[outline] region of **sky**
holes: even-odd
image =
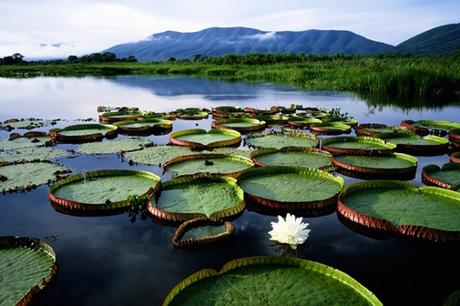
[[[371,39],[395,45],[419,33],[436,26],[460,22],[460,1],[456,0],[166,0],[0,0],[0,57],[18,52],[29,58],[45,58],[66,57],[72,54],[81,55],[104,50],[115,44],[142,40],[154,33],[170,30],[185,32],[191,32],[210,27],[221,27],[244,26],[269,31],[321,29],[349,30]]]

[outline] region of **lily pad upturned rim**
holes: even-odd
[[[143,135],[153,133],[157,131],[166,130],[171,130],[173,123],[169,120],[158,118],[140,118],[136,120],[117,121],[112,124],[118,128],[118,133],[122,134],[131,135]],[[134,124],[137,123],[153,123],[150,125],[148,124],[144,126],[136,127],[129,127],[130,124]]]
[[[454,199],[458,199],[458,192],[437,187],[418,187],[410,183],[397,180],[373,180],[371,181],[356,183],[346,186],[341,193],[338,201],[337,212],[352,223],[356,223],[367,228],[384,231],[392,233],[419,239],[438,242],[451,242],[460,241],[460,231],[446,231],[438,229],[415,225],[396,225],[384,219],[367,215],[349,207],[342,201],[343,197],[349,192],[370,188],[383,187],[395,187],[401,189],[416,190]]]
[[[145,171],[137,170],[113,169],[105,169],[81,173],[70,176],[52,185],[49,190],[48,197],[53,207],[59,211],[70,214],[93,215],[115,214],[124,211],[130,207],[131,203],[127,200],[118,201],[107,203],[91,204],[67,199],[59,197],[54,194],[58,189],[66,185],[81,181],[87,178],[91,178],[117,176],[142,176],[151,179],[153,183],[153,187],[149,188],[145,193],[139,196],[143,198],[149,199],[160,186],[160,177],[153,173]]]
[[[450,156],[450,162],[455,163],[460,163],[460,152],[453,152]]]
[[[368,167],[355,165],[343,162],[336,158],[342,155],[333,156],[332,162],[338,172],[344,175],[362,179],[389,179],[410,180],[416,177],[416,171],[418,162],[416,158],[410,155],[395,152],[391,155],[388,155],[389,158],[394,157],[406,160],[414,164],[409,167],[393,169],[388,168]],[[366,157],[365,155],[360,157]]]
[[[321,123],[316,123],[309,125],[309,129],[313,132],[318,134],[331,135],[335,135],[346,134],[351,133],[351,126],[340,122],[325,122]]]
[[[142,118],[145,114],[145,112],[131,110],[133,111],[124,111],[106,112],[100,115],[99,116],[99,121],[102,123],[110,124],[119,121],[134,120],[140,118]],[[126,117],[124,118],[113,118],[121,115],[126,115]]]
[[[427,134],[432,134],[441,136],[445,136],[447,134],[447,130],[460,127],[458,123],[445,120],[421,120],[417,121],[411,120],[405,120],[400,123],[401,126],[404,126],[414,131],[418,134],[422,136],[429,135]],[[438,127],[440,129],[435,129]]]
[[[389,155],[398,147],[394,144],[375,137],[359,136],[339,136],[337,137],[331,137],[323,139],[321,144],[321,148],[333,154],[359,155],[366,155],[370,156],[383,155]],[[330,146],[331,143],[338,142],[352,142],[354,141],[381,145],[383,147],[379,149],[353,148],[342,148],[338,147]]]
[[[267,208],[274,209],[285,209],[294,211],[306,211],[322,209],[336,205],[338,197],[344,185],[344,181],[341,177],[333,175],[323,170],[312,168],[308,168],[285,166],[268,166],[264,167],[253,168],[245,171],[238,177],[238,183],[247,178],[255,176],[266,176],[272,174],[285,174],[292,173],[302,175],[318,176],[335,182],[340,186],[340,190],[330,197],[322,200],[301,201],[297,202],[281,201],[250,194],[243,189],[245,196],[253,203],[255,203]]]
[[[355,290],[360,295],[366,299],[372,305],[383,305],[373,293],[349,275],[335,268],[310,260],[291,257],[257,256],[234,259],[228,262],[219,270],[209,269],[203,269],[192,274],[178,283],[168,294],[163,302],[162,306],[168,306],[180,292],[189,286],[204,279],[212,277],[217,277],[230,271],[247,266],[260,265],[271,265],[275,264],[301,268],[306,269],[323,274],[336,280],[341,283],[345,284]]]
[[[413,133],[408,129],[402,126],[390,126],[385,124],[375,123],[364,123],[366,124],[361,124],[355,127],[356,132],[357,136],[366,136],[378,138],[385,138],[390,137],[395,134],[405,133],[405,134],[409,133]],[[374,128],[389,129],[395,130],[393,131],[395,132],[381,132],[370,130]]]
[[[397,138],[412,137],[410,138],[420,137],[425,140],[433,141],[435,143],[428,145],[412,144],[408,143],[404,144],[405,143],[396,144],[397,147],[396,150],[398,152],[415,155],[423,156],[427,156],[442,155],[448,152],[449,145],[449,141],[446,139],[438,136],[432,135],[420,136],[412,134],[413,135],[407,135],[401,134],[393,137],[386,138],[387,141],[391,142],[393,138]]]
[[[209,113],[205,111],[185,111],[187,112],[177,113],[177,117],[183,120],[200,120],[205,119],[209,117]]]
[[[147,211],[154,217],[166,222],[175,223],[182,223],[189,220],[199,218],[230,219],[242,213],[246,209],[243,190],[237,185],[237,180],[233,178],[224,176],[218,176],[210,174],[200,173],[192,176],[174,178],[165,182],[162,182],[160,187],[156,189],[153,195],[147,205]],[[212,213],[209,217],[201,213],[191,213],[169,212],[158,208],[156,202],[156,198],[160,196],[163,189],[178,185],[187,184],[192,184],[197,181],[202,182],[223,182],[235,187],[238,195],[238,203],[234,206]]]
[[[256,159],[259,157],[266,154],[270,154],[280,152],[284,152],[286,153],[293,152],[308,153],[321,155],[329,157],[332,159],[332,155],[329,152],[320,150],[316,148],[298,147],[285,147],[280,149],[268,148],[264,148],[258,149],[252,152],[251,154],[251,158],[254,162],[256,166],[262,167],[266,167],[267,165]],[[330,166],[325,166],[327,167],[318,168],[321,170],[328,170]]]
[[[242,110],[246,113],[254,114],[259,115],[273,115],[277,113],[278,111],[278,109],[274,107],[272,107],[269,109],[259,109],[251,107],[246,107]]]
[[[239,155],[229,154],[214,153],[199,153],[195,154],[183,155],[176,157],[168,161],[163,164],[163,169],[168,172],[168,168],[178,163],[189,160],[204,159],[213,159],[218,158],[229,159],[241,162],[246,164],[249,166],[248,169],[254,167],[255,164],[253,160]],[[219,176],[219,175],[232,177],[237,178],[241,173],[246,170],[242,170],[240,171],[231,172],[225,173],[212,173],[212,175]],[[189,177],[194,175],[181,175],[175,177]],[[206,173],[205,171],[200,173]]]
[[[212,129],[208,131],[204,129],[187,129],[183,130],[177,131],[170,134],[169,142],[175,145],[192,147],[190,148],[195,149],[202,149],[222,147],[237,145],[241,142],[241,134],[237,131],[230,129]],[[193,134],[226,134],[233,137],[231,139],[218,141],[213,142],[206,145],[197,142],[182,140],[177,139],[177,137],[188,135],[192,135]]]
[[[422,182],[426,185],[431,186],[435,186],[447,189],[460,190],[460,185],[454,185],[450,183],[434,177],[432,175],[433,173],[441,171],[458,170],[460,173],[460,164],[456,163],[447,163],[440,167],[438,165],[432,164],[425,166],[422,171]]]
[[[305,127],[315,123],[322,123],[323,121],[319,119],[312,117],[306,117],[294,116],[290,116],[287,123],[289,126],[304,127]]]
[[[307,133],[299,131],[293,130],[283,130],[279,131],[264,131],[262,132],[249,135],[246,140],[246,143],[250,148],[251,146],[257,149],[264,148],[270,148],[268,147],[262,147],[250,144],[250,139],[254,139],[261,138],[273,135],[277,135],[294,137],[307,139],[316,141],[316,144],[312,147],[315,147],[319,144],[319,139],[314,135]],[[308,148],[309,148],[313,146],[305,146],[303,147]]]
[[[266,122],[253,118],[234,118],[230,119],[222,119],[216,120],[212,122],[211,127],[215,129],[232,129],[237,131],[241,133],[247,133],[264,130],[266,125]],[[252,126],[244,127],[229,127],[225,125],[228,123],[236,123],[241,122],[254,124]]]
[[[179,226],[176,231],[172,239],[172,244],[177,248],[186,248],[190,247],[206,245],[214,243],[225,239],[229,237],[233,232],[233,226],[231,222],[213,218],[197,218],[186,221]],[[204,226],[202,225],[224,225],[225,231],[216,235],[212,235],[194,239],[182,239],[182,238],[188,230],[194,227]]]
[[[356,127],[359,123],[359,121],[353,118],[338,119],[338,118],[331,117],[327,117],[323,119],[324,124],[325,123],[338,123],[345,124],[352,127]]]
[[[211,111],[212,112],[212,116],[216,118],[220,118],[224,119],[228,118],[234,113],[243,113],[243,109],[233,106],[216,106],[218,107],[213,107]]]
[[[49,130],[49,136],[55,139],[59,142],[64,143],[79,143],[90,142],[101,141],[104,137],[110,139],[116,137],[118,128],[116,126],[108,124],[78,124],[74,125],[70,125],[64,128],[58,128]],[[64,135],[60,133],[64,131],[75,130],[94,129],[98,129],[103,128],[107,130],[105,133],[99,132],[87,135]]]
[[[29,304],[34,296],[46,287],[52,280],[55,276],[57,270],[56,255],[54,250],[51,246],[40,240],[35,238],[12,236],[0,236],[0,249],[19,248],[27,248],[41,251],[41,252],[45,253],[52,258],[54,262],[51,268],[49,275],[41,280],[41,283],[31,288],[25,296],[21,300],[17,302],[16,306],[25,306]]]

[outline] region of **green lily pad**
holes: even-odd
[[[67,168],[57,164],[45,161],[41,161],[37,162],[26,162],[0,165],[0,175],[7,178],[4,180],[0,180],[0,192],[7,192],[23,190],[29,190],[38,186],[49,183],[56,180],[62,174],[70,172]]]
[[[179,156],[185,155],[196,154],[200,154],[203,152],[197,151],[192,151],[189,147],[170,145],[164,145],[158,146],[148,147],[139,151],[129,152],[123,155],[134,162],[139,164],[152,165],[159,165],[164,163]]]
[[[253,151],[253,150],[244,149],[228,147],[223,147],[219,148],[213,148],[211,152],[210,150],[211,153],[225,154],[232,155],[236,155],[245,157],[250,158]]]
[[[68,151],[63,149],[57,149],[53,147],[25,147],[27,148],[15,149],[17,150],[0,151],[0,164],[7,163],[22,161],[47,160],[50,160],[68,155]]]
[[[101,141],[104,137],[111,138],[115,137],[117,132],[117,127],[112,125],[100,124],[79,124],[77,125],[71,125],[61,129],[62,128],[51,129],[48,134],[53,138],[60,142],[67,143],[75,143],[95,141]]]
[[[328,153],[313,149],[296,148],[292,147],[293,148],[286,148],[278,150],[274,149],[261,149],[256,151],[251,155],[256,164],[262,166],[285,166],[302,167],[323,169],[331,166],[332,162],[332,156]]]
[[[232,129],[237,131],[241,133],[245,133],[262,130],[265,128],[265,122],[257,119],[245,118],[238,119],[225,119],[217,120],[212,122],[212,128],[221,128]]]
[[[380,156],[368,156],[346,155],[339,155],[334,157],[333,164],[337,167],[337,171],[342,174],[349,176],[367,179],[392,179],[409,180],[414,178],[416,174],[417,160],[415,157],[400,153],[393,153],[395,154]]]
[[[396,147],[396,145],[385,141],[378,138],[368,137],[342,136],[344,137],[332,137],[323,139],[322,144],[322,148],[327,151],[334,154],[368,155],[377,155],[388,154],[392,152]]]
[[[35,137],[31,138],[25,137],[21,137],[10,140],[4,139],[6,140],[0,140],[0,150],[6,151],[26,149],[27,148],[34,148],[43,146],[48,145],[46,144],[53,140],[52,139],[46,136],[47,137]]]
[[[55,208],[66,212],[92,213],[96,213],[125,210],[131,206],[128,196],[135,195],[147,200],[153,193],[159,184],[160,178],[156,175],[150,172],[134,170],[101,170],[77,174],[69,177],[51,186],[49,193],[49,198],[52,204]]]
[[[415,155],[442,155],[447,152],[449,143],[447,139],[440,137],[432,135],[421,137],[417,135],[400,135],[395,137],[387,138],[388,141],[397,145],[397,151]]]
[[[130,138],[128,139],[119,139],[107,141],[86,143],[80,145],[76,152],[83,154],[106,154],[123,152],[127,152],[141,150],[147,146],[151,146],[152,144],[151,142],[145,139],[141,138]]]
[[[335,204],[337,200],[336,198],[343,186],[343,179],[321,170],[309,168],[291,167],[271,166],[251,169],[241,174],[237,181],[239,185],[250,199],[260,204],[275,208],[286,208],[299,209],[318,208]]]
[[[230,236],[233,231],[233,225],[229,222],[216,219],[202,218],[194,219],[185,222],[180,225],[173,237],[172,242],[175,247],[189,247],[208,244],[222,240]]]
[[[460,164],[452,163],[447,163],[442,166],[442,168],[436,165],[429,165],[424,167],[422,173],[422,181],[427,185],[432,185],[444,188],[456,190],[460,190]]]
[[[164,166],[165,171],[169,172],[176,176],[192,175],[198,173],[209,173],[236,176],[241,172],[254,166],[254,163],[249,159],[244,157],[233,155],[216,154],[208,153],[198,154],[184,156],[180,156],[167,162]]]
[[[448,133],[450,129],[460,128],[460,123],[442,120],[418,120],[420,121],[405,120],[400,124],[414,130],[417,132],[423,132],[424,134],[429,133],[444,135]]]
[[[398,126],[388,126],[384,124],[372,123],[364,124],[359,125],[356,129],[358,136],[367,136],[381,138],[388,138],[400,134],[404,134],[406,135],[412,133],[406,127]]]
[[[296,116],[292,117],[289,117],[288,121],[288,125],[293,126],[298,126],[302,127],[312,125],[310,124],[322,123],[322,120],[316,118],[310,117],[301,117]]]
[[[193,148],[197,148],[201,149],[219,147],[237,145],[241,140],[241,134],[236,131],[228,129],[213,129],[208,132],[203,129],[189,129],[175,132],[170,134],[170,143],[178,145],[189,146]]]
[[[163,183],[161,188],[150,201],[147,208],[150,213],[158,218],[168,221],[179,222],[202,217],[223,218],[235,216],[245,209],[243,191],[236,184],[236,180],[229,177],[212,177],[202,176],[194,178],[176,178]]]
[[[99,116],[99,121],[102,123],[113,123],[119,121],[135,120],[139,118],[142,118],[145,114],[144,112],[136,111],[118,111],[114,112],[107,112],[100,115]]]
[[[54,250],[48,245],[36,239],[4,236],[0,238],[0,276],[0,301],[1,305],[27,305],[34,294],[44,289],[53,277],[56,271],[56,256]]]
[[[457,192],[435,187],[424,187],[418,188],[412,184],[399,181],[369,181],[369,182],[353,184],[345,188],[341,195],[338,210],[345,218],[370,228],[381,229],[422,239],[441,241],[460,240],[460,198]]]
[[[359,124],[358,120],[351,118],[340,119],[332,118],[326,117],[328,118],[324,118],[323,121],[325,123],[338,123],[347,125],[351,126],[355,126]]]
[[[284,115],[273,115],[265,114],[267,115],[262,115],[256,116],[256,119],[266,122],[268,124],[283,124],[288,122],[289,117]]]
[[[253,134],[247,138],[246,143],[251,146],[258,148],[271,148],[280,149],[286,147],[300,147],[311,148],[317,146],[318,140],[315,136],[308,134],[300,132],[288,132],[271,132],[259,133]]]
[[[45,127],[56,123],[56,121],[54,120],[38,119],[32,118],[28,118],[30,119],[20,119],[22,120],[14,119],[6,120],[6,121],[2,123],[0,121],[0,130],[4,130],[23,129],[32,129],[41,127]]]
[[[350,133],[351,131],[351,126],[340,122],[323,122],[325,123],[320,123],[310,124],[309,129],[313,132],[317,134],[321,134],[332,135]]]
[[[249,257],[234,260],[226,263],[220,271],[206,269],[196,272],[182,281],[170,291],[162,305],[240,305],[244,301],[244,305],[379,305],[383,305],[372,293],[348,275],[331,267],[316,262],[298,258],[280,257]]]
[[[180,112],[177,113],[177,115],[180,119],[187,120],[196,120],[207,119],[209,115],[209,113],[205,111],[201,111],[191,110],[190,111]]]
[[[113,125],[118,127],[118,133],[122,134],[131,135],[139,135],[137,134],[146,135],[172,129],[172,121],[159,118],[141,118],[136,120],[120,121],[114,123]]]

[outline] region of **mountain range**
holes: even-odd
[[[395,46],[371,40],[349,31],[331,30],[277,31],[268,32],[251,28],[239,27],[222,28],[214,27],[195,32],[180,32],[170,31],[154,34],[141,41],[116,45],[104,51],[114,53],[119,57],[135,56],[139,61],[162,61],[172,57],[179,59],[190,58],[198,54],[205,56],[218,56],[228,54],[273,53],[338,54],[357,55],[390,53],[395,52],[428,55],[449,53],[460,49],[460,24],[451,24],[434,28],[413,37]]]

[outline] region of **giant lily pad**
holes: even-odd
[[[173,245],[178,248],[183,248],[210,244],[227,238],[233,233],[233,225],[229,222],[216,219],[202,218],[196,218],[182,223],[176,231],[172,239]]]
[[[298,147],[311,148],[317,146],[319,140],[313,135],[300,132],[288,131],[276,132],[269,132],[259,133],[253,134],[247,138],[246,143],[250,146],[258,148],[271,148],[280,149],[286,147]]]
[[[69,213],[84,214],[105,214],[115,213],[128,209],[131,204],[127,196],[135,195],[148,200],[158,186],[160,179],[157,175],[146,171],[128,170],[100,170],[74,175],[69,177],[51,186],[48,195],[52,205],[58,210]]]
[[[198,149],[202,149],[220,147],[230,146],[239,144],[241,140],[241,134],[235,130],[227,129],[213,129],[209,131],[202,129],[189,129],[175,132],[170,135],[170,143],[175,145],[188,146],[192,148]]]
[[[267,114],[263,115],[259,115],[255,117],[257,119],[265,122],[268,124],[285,124],[288,122],[288,118],[290,117],[283,115],[270,115]]]
[[[173,179],[162,184],[161,189],[157,191],[150,201],[147,207],[148,211],[154,216],[162,220],[173,222],[183,222],[191,219],[204,217],[211,218],[228,218],[233,217],[241,213],[245,208],[243,191],[238,187],[234,178],[226,177],[218,177],[203,175],[199,175],[194,178],[179,178]]]
[[[442,168],[436,165],[429,165],[424,167],[422,173],[422,180],[424,184],[433,186],[437,186],[443,188],[456,190],[460,190],[460,164],[452,163],[447,163],[442,166]]]
[[[152,144],[151,142],[145,139],[141,138],[131,138],[127,139],[119,139],[107,141],[87,143],[81,144],[76,151],[83,154],[106,154],[124,152],[129,152],[133,151],[142,150],[143,148],[151,146]]]
[[[435,155],[442,155],[447,152],[449,143],[447,139],[441,137],[430,135],[422,137],[415,135],[406,135],[402,134],[391,138],[387,138],[388,141],[397,145],[396,151],[409,154],[416,155],[430,156]]]
[[[249,257],[233,260],[225,264],[220,271],[206,269],[196,272],[182,281],[171,290],[163,302],[163,306],[171,305],[239,305],[243,303],[247,305],[383,305],[369,290],[348,275],[331,267],[316,262],[298,258],[280,257]]]
[[[337,122],[327,122],[323,123],[318,123],[312,124],[308,127],[313,133],[318,134],[330,135],[349,134],[351,131],[351,126],[343,123]]]
[[[342,137],[332,137],[323,139],[321,148],[333,154],[368,155],[366,156],[375,155],[379,155],[390,154],[396,147],[396,145],[377,138],[369,137],[344,136]]]
[[[236,107],[230,106],[221,106],[213,108],[212,109],[212,114],[214,118],[221,118],[226,119],[231,117],[232,115],[236,114],[240,114],[244,111],[241,109]]]
[[[279,110],[275,107],[271,107],[270,109],[260,109],[249,107],[245,107],[244,110],[244,112],[252,114],[261,115],[273,115],[277,113],[278,111]]]
[[[61,129],[59,128],[50,130],[49,133],[50,136],[60,142],[65,143],[80,143],[97,141],[101,141],[104,137],[108,138],[112,138],[116,136],[117,132],[117,127],[112,125],[98,124],[80,124],[76,125],[71,125]]]
[[[187,120],[198,120],[207,119],[209,115],[208,112],[204,111],[192,110],[188,110],[190,111],[178,112],[177,115],[180,119]]]
[[[356,127],[356,132],[358,136],[365,136],[381,138],[386,138],[394,136],[402,133],[406,134],[410,134],[410,130],[404,127],[400,126],[388,126],[384,124],[372,123],[368,123],[366,124],[362,124]]]
[[[231,155],[207,153],[197,154],[180,156],[168,161],[164,165],[164,169],[176,176],[192,175],[198,173],[207,173],[220,174],[228,176],[237,177],[241,172],[254,166],[254,164],[251,159],[235,155]]]
[[[251,157],[258,166],[287,166],[300,167],[324,169],[330,167],[332,163],[332,156],[327,152],[323,152],[316,149],[290,147],[277,150],[278,149],[261,149],[254,151]]]
[[[136,120],[143,117],[146,114],[143,112],[131,110],[127,110],[129,111],[125,111],[107,112],[100,115],[99,116],[99,122],[108,124],[113,123],[119,121]]]
[[[164,131],[170,131],[172,128],[172,123],[171,121],[159,118],[141,118],[136,120],[120,121],[114,123],[113,125],[118,127],[118,133],[125,135],[141,135],[160,134]]]
[[[211,152],[213,153],[224,154],[237,155],[249,158],[251,157],[251,152],[252,154],[253,150],[244,149],[229,147],[222,147],[220,148],[213,148]]]
[[[423,136],[429,134],[433,134],[437,135],[442,136],[446,135],[450,129],[460,128],[460,123],[447,121],[443,120],[422,120],[416,121],[410,120],[406,120],[401,122],[401,126],[403,126],[414,131],[418,134]]]
[[[70,172],[68,169],[60,165],[46,161],[36,161],[32,162],[25,162],[6,164],[0,166],[0,188],[0,192],[8,192],[30,190],[44,184],[46,184],[54,181],[64,174]]]
[[[169,160],[173,159],[179,156],[185,155],[196,154],[202,154],[198,151],[192,151],[189,147],[170,145],[163,145],[159,146],[148,147],[144,149],[139,151],[129,152],[123,155],[133,162],[140,164],[153,165],[159,165],[163,164]]]
[[[65,156],[69,153],[63,149],[57,149],[53,147],[26,147],[26,148],[4,151],[0,151],[0,164],[22,161],[46,160],[50,160],[61,157]]]
[[[0,305],[28,305],[35,294],[44,289],[54,276],[57,269],[55,252],[49,245],[37,239],[6,236],[2,236],[0,240]]]
[[[292,116],[294,117],[289,117],[288,121],[288,125],[292,126],[301,127],[307,127],[311,125],[312,124],[322,123],[322,120],[316,118],[310,117],[306,117]]]
[[[48,137],[45,132],[45,134],[37,137],[26,137],[24,136],[15,138],[0,140],[0,151],[20,150],[28,148],[33,148],[45,146],[51,144],[52,139]]]
[[[251,132],[258,131],[265,129],[265,121],[261,121],[257,119],[245,118],[241,118],[239,119],[225,119],[217,120],[212,122],[212,128],[227,129],[232,129],[237,131],[241,133],[247,133]]]
[[[56,120],[50,120],[42,119],[30,118],[28,119],[11,119],[7,120],[2,123],[0,121],[0,130],[5,130],[10,131],[14,129],[32,129],[41,127],[45,127],[54,124],[56,124]]]
[[[280,209],[303,210],[313,210],[332,206],[336,205],[338,195],[343,186],[343,179],[332,175],[327,172],[318,169],[294,167],[271,166],[251,169],[241,174],[238,179],[238,183],[244,191],[246,196],[253,202],[271,208]]]
[[[409,183],[398,181],[384,181],[378,180],[362,183],[352,184],[344,189],[339,199],[338,212],[345,218],[353,222],[369,228],[400,234],[420,239],[439,241],[460,241],[460,198],[458,192],[435,187],[423,187],[419,188]]]
[[[325,123],[339,123],[348,125],[352,127],[357,126],[359,122],[358,121],[358,120],[351,118],[342,118],[326,117],[328,118],[324,118],[323,121]]]
[[[395,153],[391,155],[379,156],[367,156],[345,155],[334,156],[333,163],[339,173],[349,176],[365,179],[389,179],[410,180],[416,177],[417,159],[409,155],[399,153]]]

